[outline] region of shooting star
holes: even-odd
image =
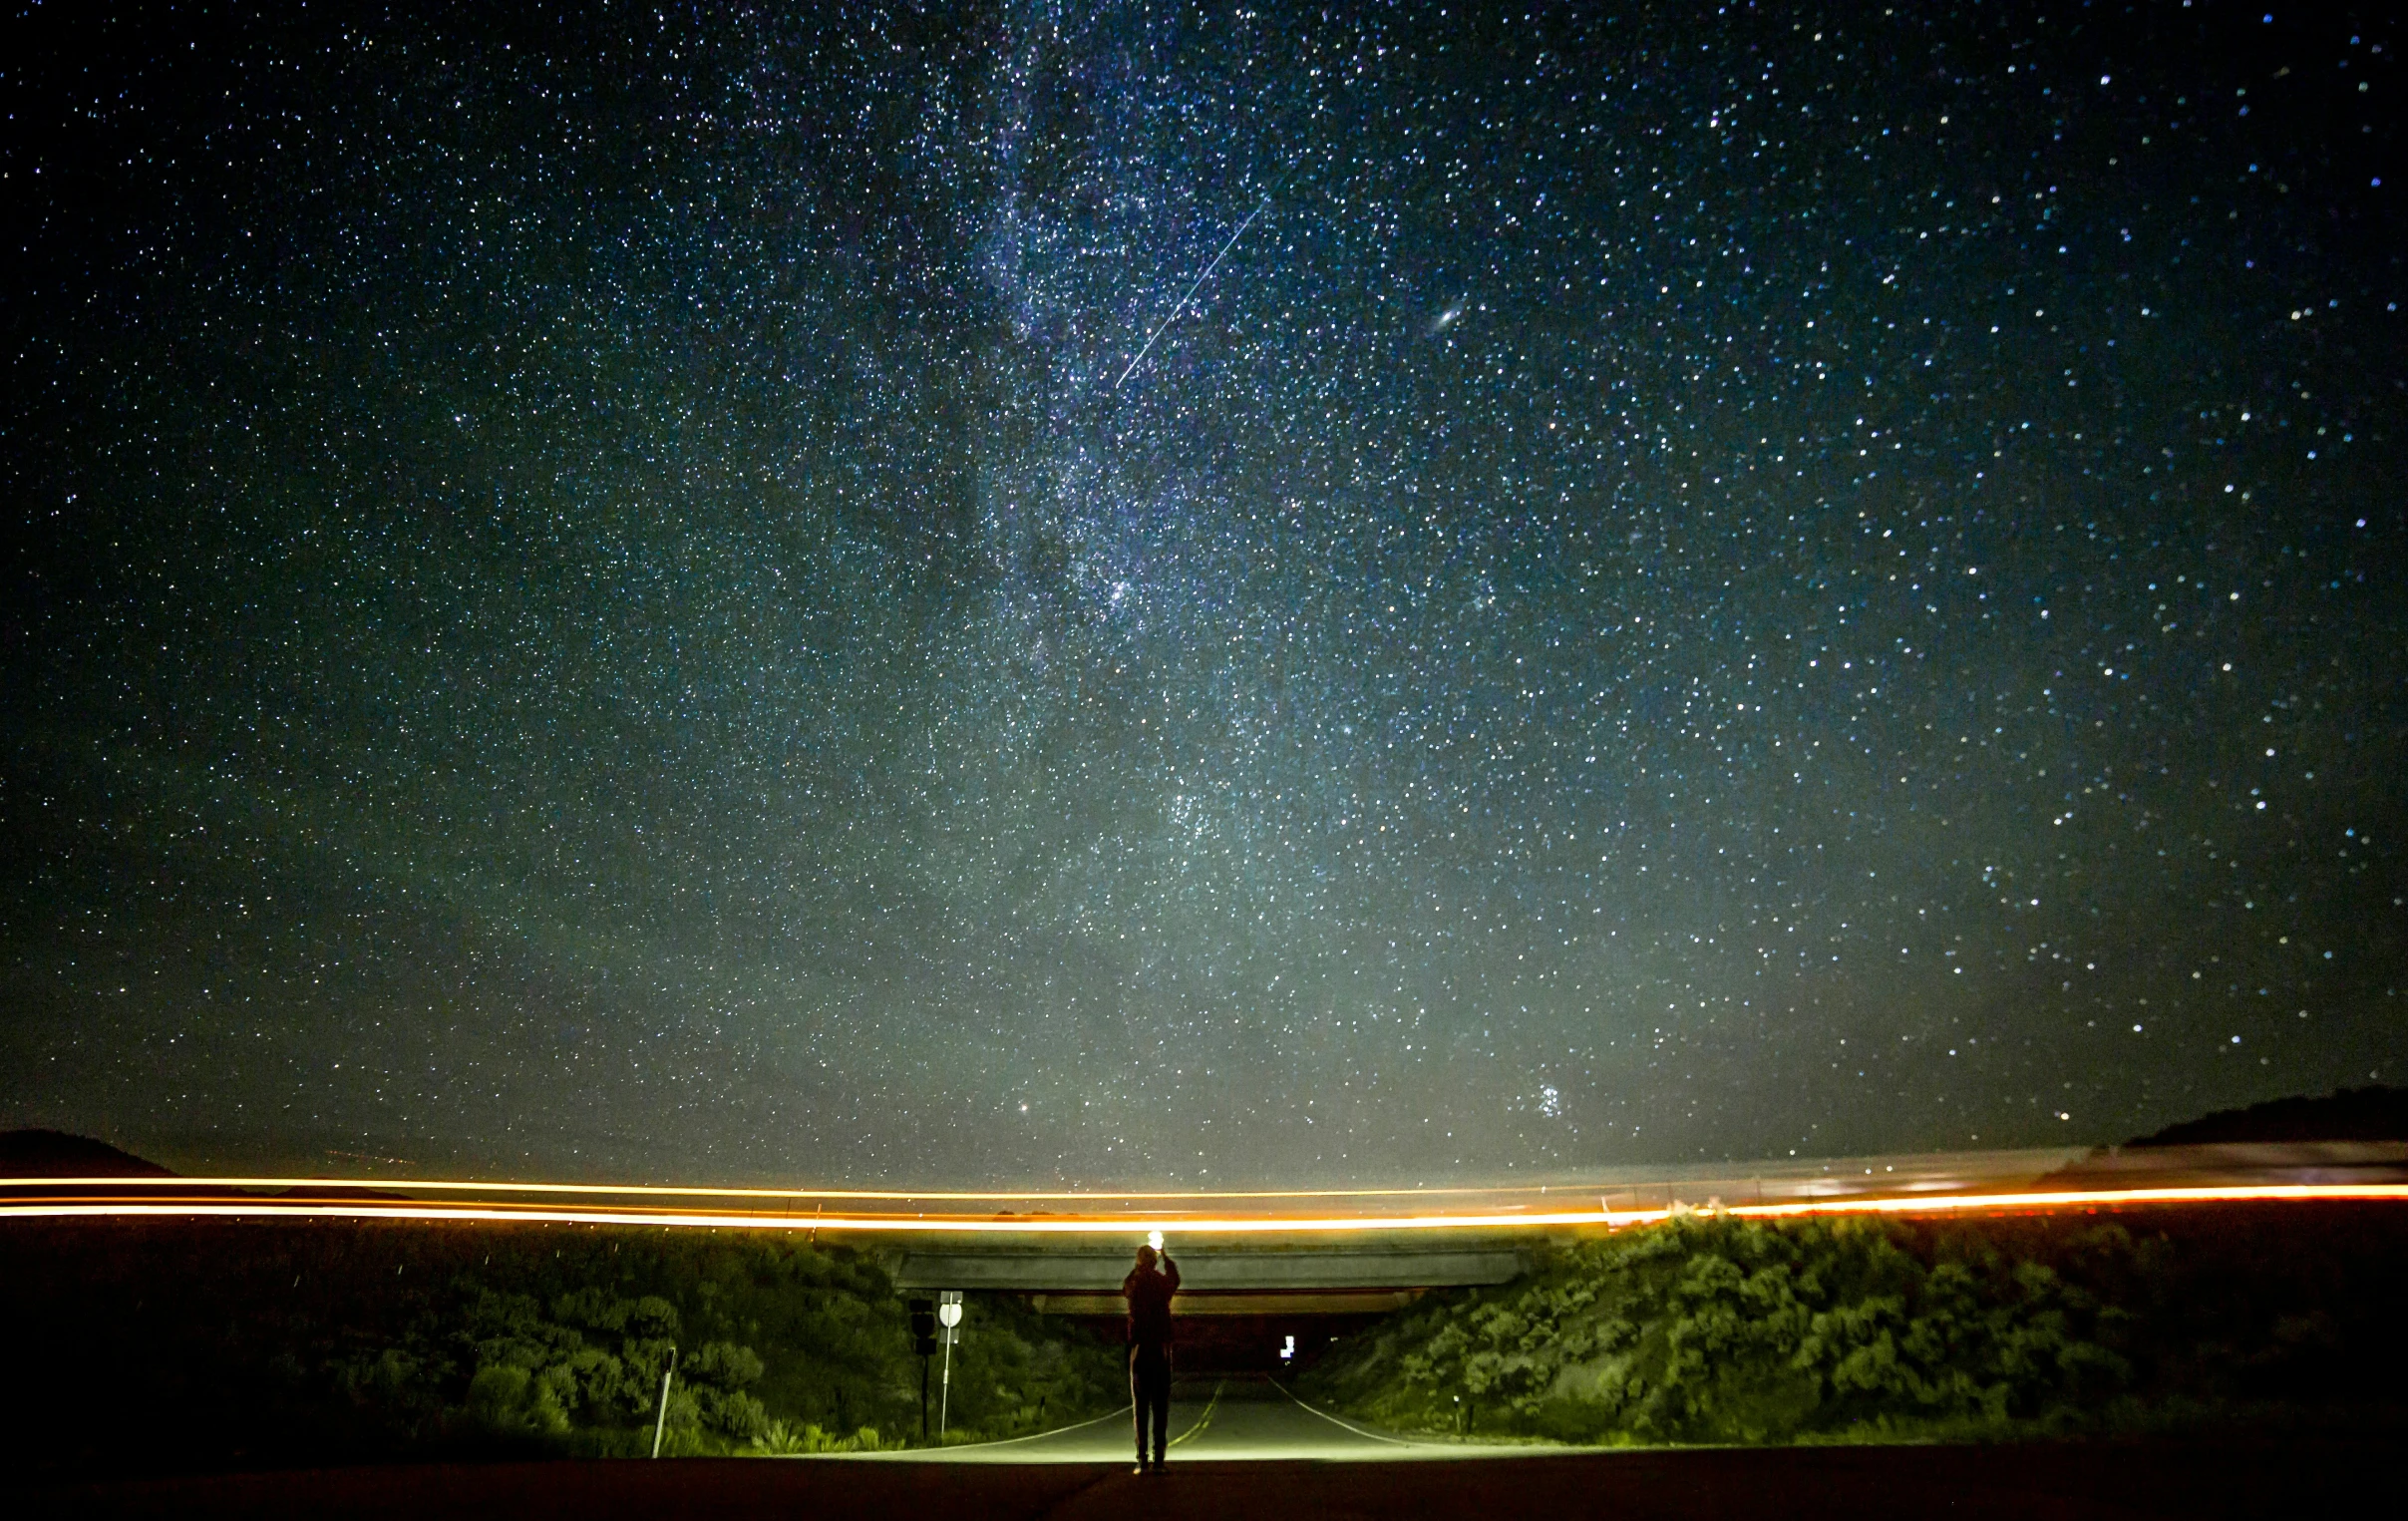
[[[1270,204],[1270,194],[1266,192],[1261,202],[1239,224],[1163,320],[1155,328],[1137,354],[1114,382],[1111,390],[1116,392],[1148,355],[1162,334],[1174,321],[1242,235]]]

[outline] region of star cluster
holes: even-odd
[[[2385,14],[2202,4],[1578,8],[1069,6],[300,11],[15,17],[5,67],[7,568],[0,1119],[101,1132],[167,1156],[713,1180],[1251,1184],[1562,1175],[1606,1163],[2106,1141],[2213,1107],[2397,1073],[2402,1056],[2402,318],[2397,27]]]

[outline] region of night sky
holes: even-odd
[[[2111,1141],[2210,1109],[2408,1070],[2402,447],[2408,366],[2398,28],[2388,9],[2152,5],[1399,7],[536,7],[18,6],[0,31],[0,1122],[91,1132],[172,1162],[697,1181],[1279,1185],[1553,1176],[1605,1165]]]

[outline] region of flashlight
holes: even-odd
[[[1164,1249],[1165,1243],[1164,1233],[1157,1229],[1150,1232],[1148,1238],[1148,1245],[1159,1253]]]

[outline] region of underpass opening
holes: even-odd
[[[1330,1346],[1379,1321],[1380,1314],[1336,1311],[1268,1314],[1176,1314],[1175,1367],[1180,1378],[1269,1378],[1308,1365]],[[1072,1318],[1082,1331],[1109,1344],[1120,1344],[1125,1332],[1121,1318],[1083,1315]]]
[[[1476,1241],[1420,1250],[1383,1246],[1173,1250],[1184,1279],[1174,1306],[1178,1366],[1183,1377],[1231,1376],[1266,1377],[1306,1366],[1330,1346],[1435,1290],[1503,1284],[1523,1274],[1529,1262],[1523,1245]],[[1119,1253],[1029,1249],[1002,1251],[908,1250],[893,1260],[890,1272],[905,1292],[955,1288],[1013,1296],[1041,1315],[1065,1318],[1101,1340],[1118,1343],[1124,1334],[1125,1308],[1118,1292],[1133,1258]]]

